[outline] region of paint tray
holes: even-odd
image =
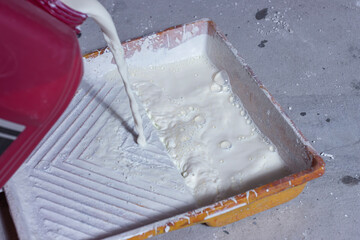
[[[128,41],[123,44],[129,63],[135,54],[139,55],[144,59],[151,58],[151,52],[164,51],[174,48],[198,36],[206,36],[203,46],[191,48],[184,54],[185,58],[204,52],[219,69],[225,69],[229,75],[233,91],[238,95],[255,124],[273,143],[290,171],[289,175],[260,186],[256,186],[210,205],[198,207],[179,173],[159,141],[155,129],[143,110],[144,129],[149,142],[156,146],[150,151],[145,151],[134,143],[133,122],[129,111],[120,105],[127,104],[124,87],[116,81],[106,80],[115,67],[110,64],[101,65],[111,61],[111,56],[105,48],[85,56],[85,68],[91,66],[91,71],[86,71],[82,82],[75,96],[66,111],[23,165],[6,185],[5,190],[20,239],[142,239],[200,223],[205,223],[211,226],[222,226],[252,215],[288,201],[297,196],[304,188],[307,182],[322,175],[324,171],[324,162],[310,145],[266,89],[211,20],[204,19],[195,22],[170,28],[152,35]]]

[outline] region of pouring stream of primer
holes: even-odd
[[[146,139],[144,135],[141,114],[140,116],[138,105],[136,101],[128,80],[128,69],[125,60],[124,56],[124,52],[113,21],[110,15],[106,9],[96,0],[62,0],[63,3],[76,10],[80,12],[86,13],[89,17],[93,18],[100,27],[103,33],[105,41],[107,42],[109,48],[112,53],[119,72],[121,77],[123,81],[124,86],[129,99],[130,107],[135,124],[135,127],[138,133],[137,143],[141,146],[146,146]]]

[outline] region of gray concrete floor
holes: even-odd
[[[317,1],[238,1],[234,0],[218,1],[195,0],[171,1],[162,0],[140,1],[107,0],[103,2],[114,18],[121,40],[125,40],[158,31],[168,27],[202,18],[209,18],[214,21],[282,106],[300,129],[318,151],[332,154],[334,158],[324,157],[326,164],[326,175],[309,183],[302,194],[294,200],[272,209],[221,228],[213,228],[202,225],[198,225],[162,235],[156,239],[275,239],[358,239],[360,235],[360,158],[360,0],[342,1],[321,0]],[[98,27],[89,19],[82,27],[83,35],[80,40],[82,51],[87,52],[105,45]],[[264,19],[256,20],[256,12],[267,7],[267,15]]]
[[[334,158],[324,157],[326,164],[326,172],[324,176],[309,183],[302,194],[292,201],[256,215],[221,228],[215,228],[199,225],[168,233],[155,238],[164,240],[181,239],[358,239],[360,235],[360,158],[360,27],[360,0],[338,1],[321,0],[317,1],[241,1],[229,0],[223,1],[189,0],[177,1],[155,0],[151,1],[139,0],[107,0],[103,2],[114,18],[121,40],[125,40],[158,31],[168,27],[206,17],[214,21],[278,101],[283,106],[299,128],[318,151],[332,154]],[[83,36],[79,39],[83,53],[105,46],[100,30],[92,20],[87,20],[82,27]],[[264,19],[256,20],[256,11],[267,8],[267,15]]]

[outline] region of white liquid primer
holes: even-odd
[[[128,71],[124,56],[124,52],[116,30],[115,26],[111,17],[107,10],[96,0],[62,0],[63,3],[76,10],[85,13],[90,17],[94,19],[95,21],[100,27],[103,33],[105,41],[107,42],[109,48],[112,53],[119,72],[121,77],[123,81],[124,86],[129,99],[130,107],[132,114],[134,119],[135,127],[138,133],[137,143],[142,146],[146,146],[146,139],[144,135],[142,120],[136,100],[129,84],[128,77]]]
[[[201,204],[210,203],[249,189],[249,185],[253,187],[273,180],[286,171],[284,163],[274,147],[266,137],[261,134],[250,118],[239,99],[232,91],[227,72],[216,68],[207,56],[202,55],[163,65],[143,67],[130,67],[131,80],[141,101],[149,117],[157,129],[160,138],[197,200]],[[198,39],[206,36],[200,36],[188,41],[182,45],[191,44],[196,45]],[[186,52],[186,46],[181,45],[176,48],[185,48],[179,52]],[[137,61],[130,59],[135,65]],[[173,49],[168,52],[180,50]]]
[[[201,205],[213,202],[274,180],[283,175],[287,170],[275,147],[271,143],[256,127],[247,113],[238,97],[232,92],[228,75],[226,71],[216,68],[206,55],[193,56],[184,58],[189,48],[195,49],[205,42],[206,35],[200,35],[183,43],[167,52],[154,50],[149,58],[142,56],[143,48],[128,60],[131,82],[149,117],[154,125],[158,130],[158,134],[172,159],[184,178],[185,182]],[[104,8],[95,0],[64,0],[62,1],[77,10],[86,13],[100,25],[110,49],[114,56],[128,93],[139,135],[138,144],[145,142],[141,125],[141,120],[136,103],[127,82],[127,71],[123,56],[123,51],[111,18]]]

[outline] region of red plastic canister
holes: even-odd
[[[76,34],[75,26],[79,25],[86,19],[86,15],[75,11],[67,7],[58,0],[32,0],[28,1],[22,0],[0,0],[0,142],[0,189],[32,152],[69,104],[80,82],[83,72],[82,58]]]

